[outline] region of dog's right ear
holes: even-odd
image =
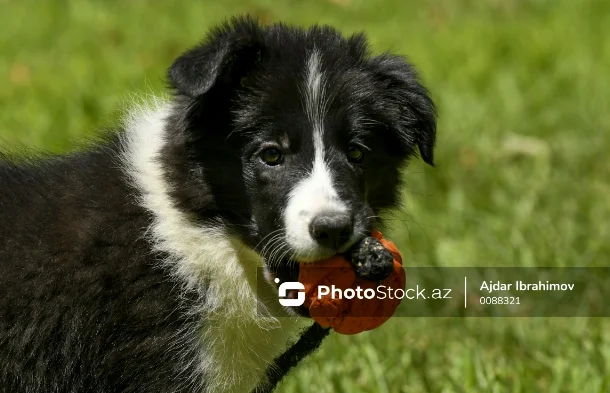
[[[168,71],[168,79],[176,93],[193,98],[201,96],[211,90],[214,86],[239,83],[240,79],[250,70],[260,56],[262,49],[262,29],[255,19],[248,17],[239,17],[225,23],[213,29],[203,43],[189,50],[176,59]]]

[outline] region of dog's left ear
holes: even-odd
[[[213,29],[202,44],[191,49],[177,58],[168,70],[168,78],[171,85],[177,93],[193,98],[199,97],[210,91],[215,87],[225,87],[229,84],[239,83],[239,79],[251,68],[260,55],[262,49],[261,28],[255,19],[248,17],[238,17]]]
[[[435,106],[426,88],[420,83],[415,69],[400,56],[386,54],[369,59],[369,63],[373,68],[375,76],[382,89],[382,94],[385,98],[382,109],[389,117],[393,127],[398,134],[398,139],[408,148],[416,145],[419,150],[421,158],[429,165],[434,166],[434,148],[436,136],[436,111]]]

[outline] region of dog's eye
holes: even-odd
[[[348,148],[347,156],[349,161],[351,162],[358,163],[362,161],[364,154],[363,149],[360,147],[356,145],[350,145]]]
[[[261,159],[264,163],[268,165],[273,166],[280,164],[282,159],[282,155],[279,149],[275,148],[271,147],[273,148],[268,148],[262,151],[261,155]]]

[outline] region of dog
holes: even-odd
[[[295,261],[306,263],[347,251],[379,225],[379,212],[398,207],[402,167],[416,154],[432,166],[436,132],[435,104],[410,63],[396,54],[371,55],[363,33],[345,37],[329,26],[298,28],[279,23],[265,26],[245,15],[213,27],[203,42],[178,57],[167,71],[172,95],[131,111],[118,129],[104,134],[88,146],[67,155],[1,156],[0,165],[0,392],[226,392],[269,392],[275,384],[268,377],[312,320],[278,304],[275,278],[293,279]],[[261,286],[256,271],[266,272]]]

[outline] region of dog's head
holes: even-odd
[[[305,30],[278,24],[263,28],[250,18],[241,18],[215,28],[203,43],[180,56],[169,69],[169,80],[175,92],[175,109],[171,123],[174,128],[166,155],[172,163],[169,175],[177,202],[201,220],[214,220],[228,227],[247,244],[261,252],[272,271],[291,260],[311,261],[342,252],[370,231],[380,211],[397,205],[401,168],[408,158],[418,152],[425,162],[432,164],[436,122],[433,102],[417,79],[414,69],[402,57],[386,54],[375,57],[369,55],[363,34],[345,38],[330,27],[315,27]]]

